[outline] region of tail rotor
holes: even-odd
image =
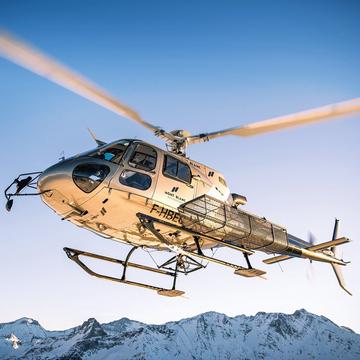
[[[309,263],[307,267],[306,276],[309,281],[312,281],[315,277],[315,269],[313,265],[313,260],[311,259],[309,259]],[[311,232],[309,232],[308,238],[310,246],[314,246],[316,242],[316,239],[313,233]]]

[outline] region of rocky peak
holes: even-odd
[[[94,318],[89,318],[88,320],[83,323],[80,327],[77,328],[80,330],[74,330],[75,332],[79,332],[83,333],[85,338],[89,338],[96,337],[106,336],[107,334],[102,327],[98,321]]]

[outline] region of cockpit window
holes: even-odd
[[[84,192],[89,193],[99,186],[102,181],[106,178],[110,171],[109,167],[105,165],[92,163],[86,164],[81,164],[75,167],[72,174],[73,180],[78,187]]]
[[[112,147],[105,150],[101,155],[103,159],[109,161],[113,161],[117,160],[119,161],[124,153],[125,149],[121,146],[119,147]]]
[[[129,165],[135,168],[141,169],[147,171],[155,170],[157,158],[157,154],[155,150],[151,147],[146,145],[141,144],[137,144],[135,149],[129,161]]]
[[[117,144],[113,144],[107,147],[104,147],[92,154],[90,154],[90,156],[98,158],[116,163],[120,162],[129,144],[129,141],[123,140],[125,141],[118,142]]]

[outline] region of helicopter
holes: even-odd
[[[184,130],[167,131],[145,120],[135,111],[80,75],[20,40],[4,32],[0,32],[0,55],[17,64],[105,108],[146,128],[166,143],[166,150],[137,139],[121,139],[110,142],[102,141],[89,129],[97,147],[68,158],[62,157],[59,162],[42,171],[21,174],[5,189],[6,209],[10,212],[15,196],[37,196],[60,217],[103,238],[130,245],[131,249],[123,260],[72,248],[64,248],[66,255],[90,275],[100,278],[156,291],[160,295],[172,297],[181,296],[185,293],[175,287],[178,274],[188,274],[206,267],[203,262],[211,262],[233,269],[235,274],[246,277],[263,277],[267,272],[251,267],[250,256],[257,252],[263,252],[272,256],[262,261],[267,265],[295,258],[301,258],[328,263],[332,266],[340,287],[349,294],[340,269],[349,263],[337,256],[337,246],[348,243],[350,239],[338,236],[339,219],[336,219],[331,240],[317,244],[312,241],[306,241],[287,232],[286,228],[243,210],[242,206],[248,202],[245,196],[231,192],[223,175],[215,169],[189,158],[186,154],[187,146],[230,135],[247,137],[337,118],[342,116],[360,112],[360,98],[223,130],[193,135]],[[139,248],[163,251],[172,255],[166,262],[152,266],[131,262],[132,253]],[[167,287],[131,280],[127,273],[127,268],[135,268],[144,272],[150,272],[171,278],[171,285]],[[206,250],[212,250],[225,247],[243,254],[245,265],[235,264],[206,254]],[[121,276],[116,277],[96,272],[85,263],[88,258],[119,265],[122,271]]]

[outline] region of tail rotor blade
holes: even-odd
[[[311,232],[309,232],[309,237],[308,235],[309,242],[311,245],[312,246],[315,244],[316,240],[316,239],[313,233]]]
[[[315,278],[315,270],[313,264],[313,262],[310,258],[309,263],[307,269],[306,275],[308,280],[311,281]],[[311,232],[309,232],[308,239],[309,244],[312,246],[315,244],[316,240],[316,239],[313,233]]]

